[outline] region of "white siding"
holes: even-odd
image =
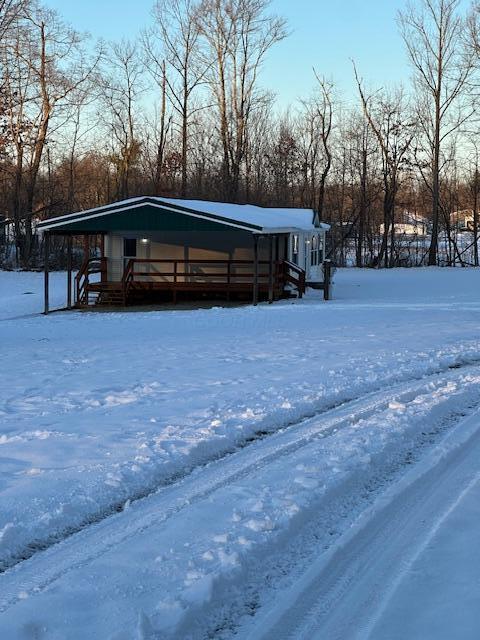
[[[105,240],[105,255],[108,259],[108,281],[120,281],[122,278],[124,268],[123,263],[123,237],[112,235],[106,235]]]

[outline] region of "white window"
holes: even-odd
[[[311,262],[311,266],[317,266],[319,263],[319,248],[318,235],[313,235],[311,241],[310,250]]]
[[[292,261],[294,264],[298,264],[299,243],[299,236],[294,234],[292,237]]]
[[[324,245],[323,240],[323,236],[319,235],[315,235],[311,237],[310,252],[310,260],[311,266],[317,266],[322,264],[323,260]]]

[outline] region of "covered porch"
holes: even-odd
[[[279,259],[278,243],[280,239],[273,236],[255,238],[254,259],[225,259],[125,258],[121,277],[113,279],[111,273],[118,271],[117,258],[103,256],[86,258],[73,281],[73,305],[79,308],[100,305],[126,306],[152,303],[170,300],[175,303],[182,298],[217,298],[229,301],[233,299],[249,301],[255,304],[262,300],[274,301],[287,296],[287,285],[291,285],[288,295],[303,297],[306,288],[305,271],[284,259]],[[268,259],[261,259],[259,247],[262,243],[267,245]],[[67,287],[72,287],[72,281]]]

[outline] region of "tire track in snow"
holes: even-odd
[[[480,363],[480,358],[472,357],[439,368],[432,374],[411,377],[399,383],[380,388],[365,394],[361,394],[348,400],[324,406],[321,410],[306,413],[299,419],[288,422],[277,429],[257,431],[255,435],[247,438],[213,456],[207,456],[193,465],[187,465],[180,470],[146,486],[141,491],[137,490],[93,514],[75,526],[69,527],[44,538],[33,540],[15,555],[0,559],[0,575],[63,541],[80,532],[124,511],[126,505],[131,505],[155,494],[159,491],[182,481],[210,464],[220,461],[260,441],[301,427],[306,422],[323,417],[327,420],[332,412],[334,417],[336,412],[355,410],[356,404],[371,401],[372,405],[370,409],[363,409],[358,419],[367,418],[370,412],[379,410],[391,400],[397,398],[399,393],[408,393],[411,383],[420,382],[425,385],[449,371],[464,371],[470,369],[474,370]],[[389,396],[383,396],[388,390]]]
[[[407,573],[447,518],[464,498],[480,481],[478,462],[480,454],[480,417],[477,413],[462,422],[462,431],[450,435],[398,483],[383,493],[380,497],[337,542],[332,548],[315,561],[305,574],[288,590],[280,595],[273,608],[259,617],[247,638],[254,640],[368,640],[383,612]]]
[[[127,510],[90,526],[52,545],[41,553],[36,553],[28,560],[21,562],[0,576],[0,613],[19,601],[19,593],[38,593],[66,574],[101,556],[121,543],[138,535],[153,526],[159,526],[189,506],[208,497],[216,491],[308,445],[318,439],[331,436],[344,426],[349,426],[387,408],[391,401],[410,402],[422,394],[434,393],[446,385],[462,378],[465,373],[456,371],[442,376],[437,375],[414,385],[405,383],[390,390],[387,394],[383,391],[333,410],[319,419],[315,418],[298,425],[296,430],[285,429],[244,450],[205,466]]]

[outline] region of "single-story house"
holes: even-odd
[[[307,285],[323,287],[324,279],[325,236],[330,226],[320,221],[317,213],[311,209],[277,208],[147,196],[135,198],[43,221],[38,227],[45,233],[45,311],[48,312],[48,255],[51,235],[66,235],[69,254],[68,308],[72,306],[71,258],[72,236],[100,236],[100,256],[85,255],[84,263],[75,278],[74,305],[80,307],[95,304],[131,304],[152,301],[168,295],[175,301],[178,294],[193,296],[251,296],[254,303],[263,298],[271,302],[294,291],[301,297]]]
[[[414,214],[404,211],[399,220],[395,222],[394,229],[394,233],[398,236],[421,237],[425,237],[429,232],[427,220],[418,214]],[[383,235],[385,231],[385,226],[382,222],[380,226],[380,234]]]

